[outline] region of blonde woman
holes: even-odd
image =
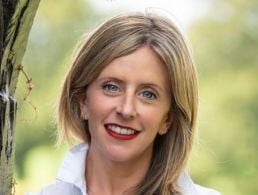
[[[194,184],[186,172],[185,168],[192,148],[195,131],[198,102],[198,90],[196,73],[190,52],[182,34],[173,22],[168,19],[153,13],[137,13],[119,15],[110,19],[103,24],[84,40],[75,57],[64,83],[60,99],[59,112],[60,138],[72,142],[77,139],[82,143],[72,148],[68,153],[61,166],[55,183],[48,186],[41,191],[40,195],[143,195],[219,195],[217,191]]]

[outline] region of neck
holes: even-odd
[[[149,167],[150,162],[151,158],[151,151],[147,161],[145,156],[145,158],[139,157],[139,159],[134,159],[130,161],[126,162],[118,162],[107,159],[95,152],[92,152],[92,149],[90,145],[87,157],[86,170],[85,178],[86,176],[88,195],[98,195],[102,194],[109,195],[133,194],[133,188],[137,186],[146,174]]]

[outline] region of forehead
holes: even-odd
[[[152,82],[156,83],[160,85],[169,85],[170,81],[168,72],[167,68],[163,62],[154,51],[150,48],[146,46],[142,46],[133,52],[129,54],[115,59],[103,69],[99,76],[100,77],[106,77],[115,76],[120,77],[124,79],[146,82]]]

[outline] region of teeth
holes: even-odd
[[[108,129],[116,133],[126,135],[131,135],[135,133],[135,131],[130,129],[124,128],[119,127],[114,125],[108,125],[108,127],[107,125]]]

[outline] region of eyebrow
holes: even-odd
[[[151,83],[144,83],[143,86],[155,88],[157,88],[164,93],[166,93],[165,89],[164,89],[158,85]]]
[[[99,82],[101,82],[107,80],[105,81],[111,80],[109,81],[114,81],[119,83],[123,83],[123,80],[113,77],[103,77],[105,78],[100,78],[96,80]]]

